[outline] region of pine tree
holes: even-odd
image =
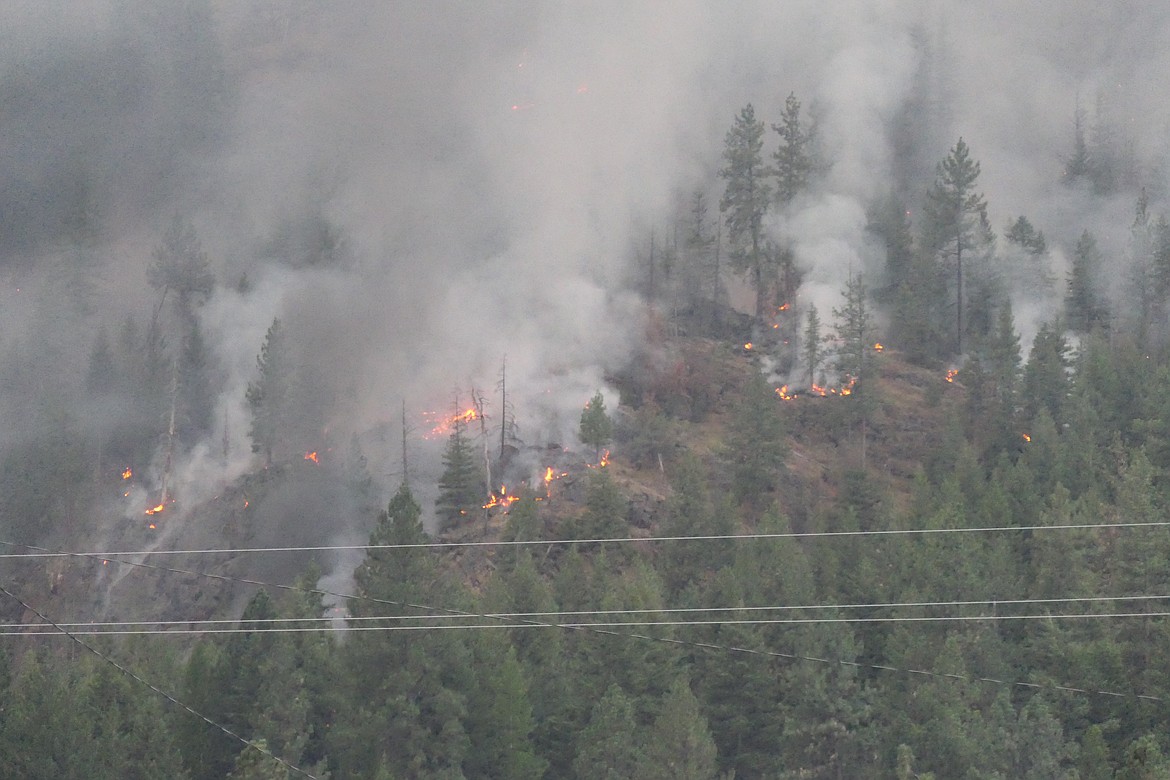
[[[764,504],[770,501],[768,497],[778,486],[788,452],[785,423],[781,415],[781,406],[774,391],[757,372],[750,379],[733,411],[728,433],[727,452],[731,469],[732,489],[738,499]]]
[[[632,703],[617,685],[609,687],[594,708],[587,727],[578,735],[577,746],[573,767],[578,778],[589,778],[593,780],[626,780],[636,776],[641,754]]]
[[[885,270],[881,287],[877,292],[882,300],[891,300],[901,286],[910,281],[911,268],[914,259],[912,230],[908,211],[903,201],[895,191],[877,201],[868,211],[867,230],[879,237],[885,250]]]
[[[810,304],[806,319],[806,324],[802,346],[803,357],[807,368],[808,382],[809,387],[816,383],[817,373],[824,358],[824,354],[821,332],[821,322],[815,305]]]
[[[585,406],[580,417],[579,432],[579,438],[582,443],[594,447],[595,451],[595,458],[600,461],[601,457],[601,448],[612,439],[613,425],[606,411],[604,400],[600,391],[597,391],[590,401]]]
[[[935,252],[948,259],[953,258],[955,270],[956,332],[956,354],[962,354],[963,348],[964,275],[963,264],[964,253],[976,249],[979,232],[988,233],[985,198],[974,189],[980,173],[980,164],[971,158],[967,144],[960,138],[947,156],[937,165],[935,182],[927,194],[925,209],[928,221],[926,243]]]
[[[246,393],[246,399],[252,418],[250,432],[253,452],[265,454],[266,465],[271,465],[286,437],[290,422],[294,375],[290,350],[279,319],[274,319],[257,358],[258,380],[249,383]]]
[[[772,270],[763,232],[763,219],[772,198],[771,188],[766,181],[766,169],[762,159],[764,123],[756,118],[751,103],[743,108],[726,136],[723,156],[726,166],[719,174],[726,182],[724,194],[720,202],[720,211],[724,214],[730,242],[733,248],[732,263],[736,270],[747,273],[756,292],[756,319],[762,323],[767,313],[767,291]]]
[[[859,387],[865,380],[874,342],[867,299],[867,288],[862,277],[850,275],[843,292],[844,302],[841,308],[833,308],[834,328],[839,344],[835,358],[835,368],[840,372],[842,381],[855,380]]]
[[[1086,229],[1078,241],[1074,250],[1072,264],[1067,281],[1067,290],[1065,298],[1065,318],[1069,328],[1078,332],[1087,333],[1095,327],[1107,325],[1108,313],[1097,290],[1099,285],[1096,280],[1102,258],[1095,237]]]
[[[1034,339],[1028,361],[1024,369],[1021,398],[1024,408],[1025,420],[1034,418],[1044,408],[1053,420],[1061,420],[1066,396],[1069,390],[1068,371],[1069,365],[1068,346],[1059,323],[1046,323],[1040,327]]]
[[[344,706],[337,709],[328,737],[328,753],[337,764],[338,777],[370,777],[382,767],[397,777],[456,777],[470,744],[464,726],[467,693],[473,686],[472,661],[463,638],[447,631],[411,632],[368,633],[352,636],[342,648],[340,683],[345,690]],[[433,552],[414,546],[372,549],[354,574],[358,597],[348,603],[354,616],[398,618],[420,614],[419,604],[454,605],[465,603],[458,585],[443,577]],[[422,527],[420,508],[404,484],[393,497],[370,537],[371,545],[418,545],[427,539]]]
[[[466,434],[466,423],[456,415],[442,459],[444,470],[438,484],[439,492],[436,507],[444,528],[450,527],[464,517],[471,515],[484,504],[484,480],[479,461]]]
[[[671,686],[662,705],[661,712],[649,731],[641,767],[636,776],[648,780],[715,780],[717,769],[717,749],[698,701],[692,692],[686,676],[681,674]]]
[[[214,277],[210,270],[210,263],[192,224],[176,215],[165,232],[161,243],[153,252],[153,263],[147,270],[147,278],[152,287],[160,291],[160,298],[156,311],[161,310],[168,296],[173,296],[175,311],[184,323],[192,318],[194,306],[211,294],[214,284]]]
[[[544,773],[547,763],[535,755],[530,738],[535,727],[525,674],[513,648],[502,633],[482,632],[474,647],[474,658],[478,672],[475,686],[468,697],[468,735],[471,746],[462,770],[470,777],[495,778],[515,778],[519,780],[538,780]]]
[[[1093,163],[1089,153],[1085,127],[1085,113],[1078,103],[1074,115],[1074,128],[1073,149],[1071,154],[1065,162],[1064,181],[1071,185],[1083,180],[1092,178],[1093,172]]]
[[[1047,251],[1047,244],[1043,232],[1037,230],[1025,216],[1020,216],[1015,221],[1010,223],[1005,237],[1009,242],[1022,248],[1034,257],[1042,255]]]
[[[836,355],[835,364],[844,387],[849,389],[853,415],[861,428],[861,469],[866,466],[868,423],[875,404],[874,390],[866,384],[869,377],[869,365],[874,341],[867,299],[867,289],[861,276],[850,275],[843,293],[845,300],[842,307],[834,309],[835,329],[839,344]]]
[[[712,233],[707,218],[708,206],[704,195],[700,190],[692,193],[690,216],[681,256],[682,261],[679,276],[679,284],[682,300],[686,305],[694,306],[705,299],[709,300],[712,311],[717,304],[720,282],[715,261],[715,237]]]
[[[811,135],[801,126],[800,115],[801,104],[793,93],[786,98],[780,124],[773,124],[771,128],[781,136],[781,144],[773,155],[775,174],[777,178],[776,199],[781,207],[787,206],[798,194],[808,186],[812,168],[812,162],[810,154]]]

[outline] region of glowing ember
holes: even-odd
[[[790,307],[790,303],[783,303],[778,307],[777,312],[782,312],[787,311]]]
[[[1022,436],[1025,442],[1031,442],[1031,438],[1030,434],[1027,433],[1023,433]]]
[[[310,452],[306,452],[304,456],[304,460],[312,461],[313,462],[319,464],[319,459],[317,451],[312,451]]]
[[[873,345],[873,349],[877,352],[881,352],[884,350],[884,346],[880,343],[876,343]]]
[[[745,350],[749,351],[753,349],[753,343],[751,342],[746,342],[743,347]]]
[[[123,480],[129,480],[133,475],[131,468],[127,467],[121,474]]]
[[[154,523],[150,523],[147,527],[151,530],[155,530],[156,528],[156,524]]]
[[[248,499],[245,499],[244,501],[244,505],[243,505],[245,509],[249,507],[250,503]]]
[[[956,377],[958,373],[958,369],[949,369],[946,374],[945,381],[949,383],[954,383]]]

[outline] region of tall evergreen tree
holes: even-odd
[[[613,425],[607,413],[603,396],[598,390],[584,408],[581,414],[579,425],[579,437],[582,443],[593,447],[595,451],[595,458],[601,460],[601,448],[612,439]]]
[[[861,276],[850,275],[843,293],[844,301],[842,306],[833,310],[838,346],[835,361],[843,385],[849,390],[854,419],[860,424],[861,438],[861,467],[864,471],[866,462],[868,425],[875,405],[874,389],[867,384],[874,341],[867,299],[867,288]]]
[[[451,526],[463,518],[473,515],[484,503],[484,479],[479,460],[476,456],[466,432],[466,423],[456,415],[442,458],[444,469],[438,484],[439,494],[435,507],[445,528]]]
[[[1093,173],[1092,169],[1093,165],[1087,141],[1085,124],[1086,120],[1085,111],[1079,107],[1079,101],[1074,113],[1074,135],[1072,152],[1066,160],[1063,178],[1066,183],[1070,185],[1091,178]]]
[[[730,461],[732,488],[737,499],[763,504],[769,501],[768,496],[778,487],[788,450],[785,438],[786,428],[775,393],[762,376],[755,372],[749,381],[732,412],[726,451]]]
[[[772,270],[769,254],[766,250],[763,228],[763,220],[772,198],[771,188],[766,179],[766,168],[762,158],[764,122],[756,119],[753,106],[749,103],[741,111],[726,136],[723,158],[726,165],[719,173],[726,183],[719,210],[724,214],[730,242],[733,248],[732,261],[734,269],[748,274],[756,293],[755,315],[758,321],[763,321],[768,310],[767,296]]]
[[[824,358],[824,345],[822,340],[820,319],[815,305],[810,305],[806,318],[806,324],[803,336],[802,347],[803,358],[807,369],[808,384],[810,388],[817,380],[817,373]]]
[[[706,721],[700,710],[700,706],[685,675],[677,678],[667,694],[659,715],[648,732],[642,760],[637,776],[646,780],[714,780],[717,774],[717,749]]]
[[[291,423],[294,374],[290,347],[279,319],[274,319],[257,358],[258,378],[247,386],[246,399],[252,418],[250,433],[253,452],[263,453],[267,464],[271,465],[288,435],[288,428]]]
[[[341,683],[346,689],[346,706],[337,711],[329,736],[329,754],[336,762],[339,777],[373,777],[380,768],[395,777],[458,778],[470,744],[464,725],[467,712],[466,695],[474,684],[469,673],[473,663],[463,639],[448,631],[426,632],[367,632],[350,638],[343,647]],[[442,575],[432,552],[415,546],[427,540],[421,524],[421,509],[404,484],[391,500],[370,537],[371,546],[392,545],[388,548],[372,549],[354,574],[358,597],[348,602],[351,613],[359,617],[403,618],[428,612],[419,605],[456,606],[462,603],[460,588]]]
[[[927,194],[925,209],[927,219],[926,245],[949,262],[953,262],[955,271],[955,298],[956,304],[955,345],[956,353],[961,354],[963,350],[964,272],[963,265],[964,253],[969,253],[976,248],[980,233],[989,233],[986,210],[986,200],[975,188],[980,172],[980,164],[971,158],[967,144],[960,138],[947,156],[937,165],[935,182]]]
[[[641,760],[641,748],[635,721],[632,703],[619,687],[615,685],[610,687],[595,705],[588,724],[578,737],[573,767],[576,777],[580,780],[624,780],[637,776],[637,769]]]
[[[187,221],[176,215],[165,232],[161,244],[153,251],[153,261],[147,272],[147,280],[160,294],[158,309],[162,308],[168,296],[172,297],[176,312],[185,323],[192,318],[194,307],[213,292],[214,280],[207,256],[193,226]]]
[[[1105,326],[1108,322],[1108,313],[1098,289],[1097,277],[1102,259],[1096,240],[1089,231],[1085,229],[1074,248],[1072,264],[1067,280],[1067,290],[1065,298],[1065,319],[1070,329],[1083,333],[1091,331],[1094,327]]]
[[[773,154],[774,169],[777,180],[775,197],[781,208],[788,205],[798,194],[808,186],[812,168],[812,161],[810,153],[811,137],[807,130],[801,126],[800,113],[801,104],[794,94],[790,94],[786,100],[780,123],[772,125],[772,129],[780,135],[781,141],[779,146]]]

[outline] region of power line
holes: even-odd
[[[373,626],[243,627],[207,628],[80,630],[73,630],[75,635],[158,635],[263,633],[352,632],[379,632],[551,628],[578,629],[594,628],[753,625],[793,625],[895,623],[962,622],[1035,620],[1105,619],[1170,616],[1170,611],[1147,612],[1044,614],[1010,615],[975,615],[874,617],[774,618],[730,618],[713,620],[549,622],[528,621],[512,624],[500,622],[484,624],[453,623],[449,624]],[[57,632],[0,631],[0,636],[38,636],[61,635]],[[389,616],[372,618],[405,620],[435,618],[451,619],[456,616]],[[505,616],[490,613],[482,615],[467,614],[460,617],[479,617],[501,621]]]
[[[837,604],[816,604],[716,607],[689,607],[597,610],[565,610],[526,612],[488,612],[481,616],[493,619],[511,619],[524,618],[713,613],[756,613],[770,611],[835,611],[844,610],[989,606],[994,607],[1039,604],[1056,604],[1159,601],[1170,600],[1170,595],[1132,595],[1087,597],[932,601]],[[128,621],[91,621],[71,623],[61,622],[61,626],[84,631],[88,630],[142,626],[231,626],[242,632],[254,630],[242,627],[251,625],[332,623],[343,618],[347,624],[387,620],[447,620],[459,618],[481,618],[478,614],[467,613],[455,615],[426,614],[420,615],[321,616],[317,617],[217,619],[187,619]],[[1156,616],[1162,613],[1148,613],[1088,614],[1046,614],[1021,617],[1049,617],[1055,619],[1077,617],[1111,617],[1141,615]],[[40,627],[40,623],[0,624],[10,630]],[[662,621],[647,624],[666,625]],[[0,635],[16,635],[14,631]],[[620,625],[632,625],[625,621]]]
[[[275,760],[288,769],[311,780],[319,780],[315,776],[269,751],[266,747],[251,742],[227,727],[209,718],[165,691],[159,688],[103,653],[78,638],[78,632],[71,632],[53,621],[41,612],[2,586],[0,586],[0,593],[6,595],[55,629],[51,634],[66,637],[131,679],[145,686],[171,703],[188,712],[232,738],[247,746],[251,746]]]
[[[320,589],[265,582],[219,574],[180,569],[142,562],[112,559],[115,563],[154,570],[205,577],[218,580],[338,598],[352,599],[414,609],[451,616],[475,617],[502,622],[490,624],[491,628],[551,627],[617,637],[654,641],[709,650],[736,652],[760,656],[922,676],[1036,689],[1043,689],[1160,702],[1164,698],[1152,695],[1088,689],[1049,683],[1033,683],[911,669],[901,669],[885,665],[833,659],[694,641],[614,630],[601,624],[563,624],[519,618],[510,623],[501,624],[505,619],[493,615],[357,595],[337,593]],[[101,558],[93,554],[67,553],[75,557]],[[632,623],[618,623],[609,625],[627,627],[639,625]],[[652,622],[643,625],[665,626],[665,623]],[[318,631],[322,629],[314,627],[303,631]],[[31,546],[13,545],[42,550]],[[1145,617],[1154,613],[1140,613]]]
[[[926,535],[961,533],[1037,532],[1065,530],[1119,529],[1161,527],[1170,527],[1169,521],[1159,521],[1013,526],[825,531],[646,537],[613,537],[582,539],[503,540],[491,541],[446,541],[369,545],[341,545],[159,550],[68,552],[47,550],[0,539],[0,545],[33,549],[33,553],[2,553],[0,559],[45,558],[79,556],[111,560],[124,556],[161,556],[220,554],[322,552],[494,547],[546,546],[557,545],[719,541],[783,539],[800,539]]]

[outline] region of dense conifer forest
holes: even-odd
[[[902,64],[876,75],[898,85],[863,128],[839,101],[839,68],[801,74],[808,97],[775,78],[722,114],[692,163],[675,159],[652,206],[630,194],[658,186],[616,148],[582,151],[633,169],[630,191],[560,210],[556,176],[575,197],[590,172],[526,162],[550,129],[608,107],[605,83],[550,79],[554,57],[519,47],[498,118],[451,123],[441,143],[425,125],[446,116],[404,80],[387,104],[420,107],[394,158],[415,189],[374,221],[365,210],[385,191],[316,147],[295,185],[262,121],[323,100],[337,74],[365,74],[365,18],[289,0],[237,11],[207,0],[104,4],[43,30],[28,12],[9,11],[25,42],[0,59],[0,145],[42,150],[23,166],[1,162],[0,245],[5,358],[0,364],[0,776],[13,778],[752,779],[1150,780],[1170,777],[1170,169],[1114,87],[1102,81],[1090,110],[1074,92],[1027,185],[981,156],[988,126],[963,112],[960,5],[926,3],[880,24]],[[487,137],[468,128],[499,122],[555,205],[536,206],[523,176],[505,222],[433,208],[466,182],[472,202],[496,200],[483,171],[427,184]],[[438,42],[448,20],[470,40],[523,23],[535,41],[564,23],[553,10],[477,15],[442,3],[430,13],[400,6],[370,21]],[[335,128],[320,137],[369,152],[384,145]],[[101,35],[83,47],[72,35],[97,18]],[[454,94],[479,94],[453,77],[432,75]],[[94,134],[54,125],[57,108]],[[29,140],[42,130],[59,143],[56,152]],[[486,257],[470,270],[444,257]],[[471,46],[476,66],[497,54]],[[134,128],[129,117],[167,117]],[[379,125],[359,110],[354,127]]]

